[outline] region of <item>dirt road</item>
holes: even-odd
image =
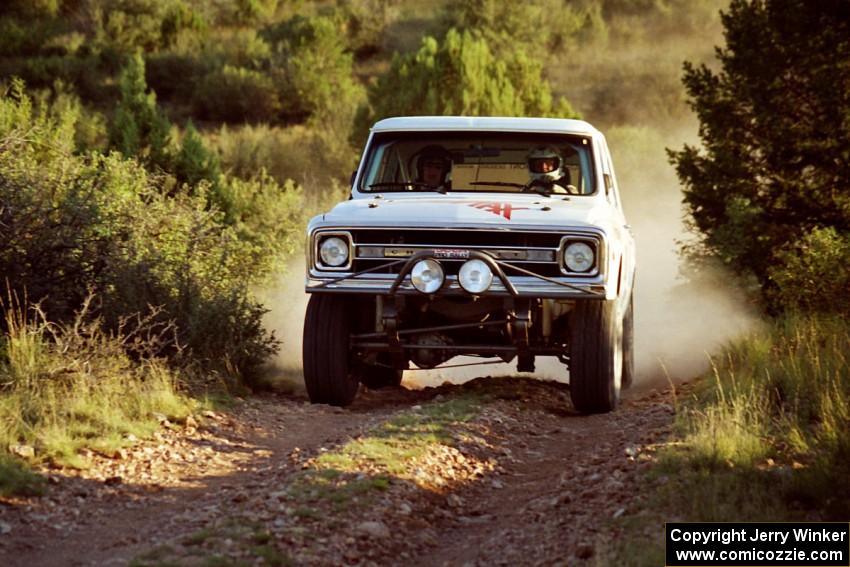
[[[112,457],[92,454],[86,471],[51,471],[47,496],[4,502],[0,511],[0,564],[8,566],[97,565],[391,565],[501,565],[604,564],[605,553],[619,537],[612,518],[637,512],[636,493],[641,474],[652,461],[653,447],[668,434],[674,412],[665,393],[651,392],[633,396],[614,414],[582,417],[571,410],[565,385],[522,378],[482,378],[463,385],[415,390],[364,392],[353,406],[345,410],[311,405],[298,395],[248,398],[226,412],[207,412],[182,424],[165,424],[162,433]]]

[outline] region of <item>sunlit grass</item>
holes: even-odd
[[[479,401],[471,396],[452,399],[441,403],[424,405],[419,412],[407,412],[398,416],[372,431],[368,436],[349,442],[335,451],[323,454],[315,461],[320,469],[335,469],[340,471],[355,472],[364,461],[392,475],[402,476],[409,471],[411,461],[424,455],[432,446],[450,441],[450,426],[472,419],[476,415]]]
[[[414,481],[418,470],[417,461],[437,446],[453,444],[452,429],[476,416],[481,402],[475,395],[467,395],[440,402],[427,404],[416,410],[404,412],[372,430],[366,435],[320,455],[309,468],[298,475],[288,487],[289,496],[303,503],[324,501],[333,503],[338,508],[346,507],[356,500],[365,501],[373,494],[388,490],[395,479]]]
[[[619,544],[605,551],[603,559],[617,565],[654,565],[663,554],[663,521],[697,521],[710,522],[747,521],[844,520],[850,512],[850,363],[850,322],[838,317],[812,317],[790,316],[728,346],[715,360],[712,372],[701,381],[693,398],[680,408],[674,442],[659,453],[659,464],[644,481],[642,507],[647,515],[623,519],[620,528],[627,534]],[[657,536],[647,543],[640,530],[649,522],[659,525]]]
[[[159,428],[161,420],[182,421],[197,404],[179,392],[174,374],[161,362],[154,359],[131,360],[124,350],[120,338],[106,335],[95,322],[85,322],[82,317],[73,325],[62,327],[48,323],[36,312],[38,319],[28,320],[26,311],[19,304],[5,311],[6,329],[0,350],[0,451],[5,461],[25,470],[24,462],[5,452],[16,446],[26,449],[16,451],[33,464],[48,462],[58,465],[83,468],[87,465],[82,448],[110,455],[130,443],[129,439],[147,437]],[[13,486],[7,492],[16,492]]]

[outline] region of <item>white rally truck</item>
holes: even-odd
[[[311,294],[304,325],[303,364],[306,387],[312,402],[345,406],[353,401],[361,383],[370,388],[398,385],[411,363],[420,368],[434,368],[459,355],[517,361],[518,371],[533,372],[537,356],[554,356],[568,368],[571,399],[578,412],[611,412],[634,375],[633,347],[635,244],[621,205],[616,178],[605,137],[590,124],[577,120],[536,118],[404,117],[381,120],[373,126],[357,171],[353,174],[350,199],[313,218],[308,224],[306,291]]]

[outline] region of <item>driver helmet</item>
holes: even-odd
[[[563,160],[557,150],[551,146],[535,147],[528,155],[527,160],[531,181],[537,180],[550,182],[554,182],[562,178],[563,174]]]
[[[437,145],[430,145],[421,150],[417,163],[418,180],[424,180],[425,176],[424,172],[426,165],[434,167],[440,167],[441,172],[440,176],[441,182],[445,182],[446,175],[451,169],[452,162],[450,153],[444,147]]]

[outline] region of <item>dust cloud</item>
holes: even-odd
[[[273,331],[281,346],[264,374],[269,385],[278,390],[300,392],[305,392],[303,379],[302,360],[302,342],[304,318],[309,297],[305,290],[305,260],[303,255],[298,255],[289,261],[283,273],[278,280],[276,285],[262,291],[257,295],[268,310],[264,318],[264,328]]]
[[[664,133],[647,127],[614,127],[607,133],[627,220],[631,224],[637,244],[637,267],[635,297],[635,350],[638,387],[686,380],[702,373],[709,367],[709,354],[757,324],[757,317],[754,309],[732,283],[728,274],[715,273],[694,282],[683,276],[683,261],[678,252],[681,242],[693,237],[684,227],[681,188],[672,166],[667,161],[665,147],[679,148],[685,140],[693,144],[696,124],[686,124]]]

